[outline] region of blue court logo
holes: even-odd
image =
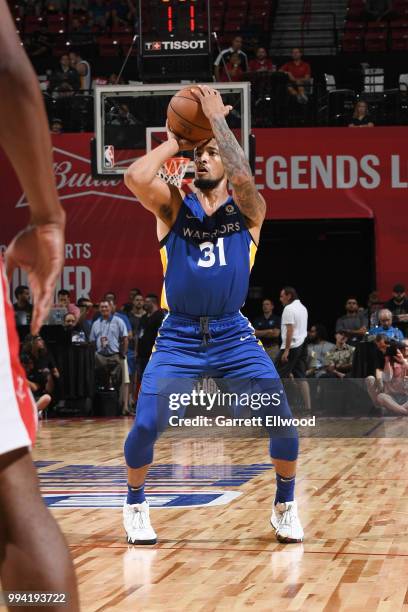
[[[227,504],[242,494],[237,490],[228,490],[229,487],[239,487],[273,467],[269,464],[229,465],[201,465],[157,464],[150,469],[146,483],[146,495],[151,507],[157,508],[210,506]],[[82,464],[78,465],[60,465],[62,461],[36,462],[39,475],[41,489],[45,503],[51,508],[121,508],[124,502],[127,480],[125,466],[103,466]]]

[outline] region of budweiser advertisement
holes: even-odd
[[[67,213],[65,264],[58,286],[70,290],[75,298],[87,294],[97,301],[108,290],[116,291],[119,299],[126,300],[129,288],[140,287],[143,292],[157,292],[161,290],[162,277],[160,260],[155,235],[155,223],[152,215],[143,209],[125,186],[122,180],[99,181],[92,178],[90,158],[90,134],[71,134],[54,137],[54,168],[59,197]],[[9,165],[2,158],[0,174],[4,183],[3,214],[8,223],[2,223],[0,231],[0,248],[4,249],[15,233],[28,221],[28,204],[19,184]],[[24,275],[18,270],[12,280],[11,289],[25,281]]]
[[[332,128],[304,129],[255,129],[257,150],[255,180],[267,201],[267,219],[371,218],[375,219],[377,267],[377,286],[384,297],[389,294],[391,286],[396,280],[405,281],[405,258],[407,244],[406,213],[408,181],[408,154],[406,150],[408,128],[385,128],[363,129]],[[61,200],[67,212],[67,231],[66,262],[59,285],[72,291],[73,296],[90,295],[97,301],[106,290],[115,290],[120,300],[125,300],[130,287],[139,287],[143,291],[161,292],[162,275],[154,219],[142,208],[120,180],[99,181],[92,178],[90,162],[90,134],[53,135],[55,176]],[[0,229],[0,247],[3,251],[12,237],[28,220],[28,204],[11,167],[3,156],[0,167],[3,195],[2,199],[3,219]],[[19,271],[12,280],[12,288],[25,280]]]

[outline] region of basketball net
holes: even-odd
[[[191,160],[185,157],[175,157],[167,160],[159,170],[157,176],[163,180],[167,183],[174,185],[179,188],[181,188],[183,183],[183,179],[187,170],[189,164]]]

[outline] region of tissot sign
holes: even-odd
[[[144,36],[143,45],[143,55],[154,57],[174,55],[180,54],[197,55],[204,55],[208,53],[208,39],[179,39],[157,40],[146,41],[146,36]]]
[[[385,298],[396,281],[408,282],[406,267],[408,247],[408,154],[407,149],[408,127],[364,129],[273,129],[255,130],[257,142],[256,182],[267,203],[267,219],[376,218],[377,286]],[[162,277],[153,217],[139,205],[120,179],[103,181],[93,179],[90,171],[89,148],[90,134],[54,136],[54,170],[60,198],[67,212],[67,239],[65,268],[59,283],[78,297],[83,293],[90,293],[96,301],[107,290],[116,291],[120,300],[125,300],[129,289],[136,286],[145,291],[160,292]],[[28,221],[28,207],[20,186],[8,163],[0,154],[0,179],[2,187],[2,222],[0,226],[0,249],[4,249],[12,237]],[[285,254],[275,253],[273,265],[279,265],[279,257]],[[14,287],[22,278],[15,274]]]

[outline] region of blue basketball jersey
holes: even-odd
[[[218,316],[239,311],[245,301],[248,289],[250,272],[255,258],[256,246],[245,224],[244,218],[231,197],[210,217],[205,213],[196,195],[188,194],[183,201],[175,223],[161,244],[160,250],[164,273],[164,283],[162,295],[162,307],[170,311],[196,316]]]

